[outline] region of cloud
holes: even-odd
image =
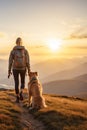
[[[43,48],[45,46],[41,45],[35,45],[31,46],[31,48]]]
[[[81,35],[75,34],[71,34],[69,38],[70,39],[87,39],[87,34],[79,34]]]
[[[7,36],[6,33],[2,32],[0,32],[0,38],[3,38]]]
[[[81,28],[80,28],[76,30],[72,33],[71,33],[69,37],[65,39],[87,39],[87,27],[83,27]]]
[[[71,46],[68,48],[75,49],[87,50],[87,46]]]

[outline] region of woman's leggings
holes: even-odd
[[[23,89],[24,89],[25,85],[25,78],[26,70],[19,70],[13,69],[13,73],[15,85],[15,93],[18,94],[19,94],[19,74],[20,76],[21,84],[20,88]]]

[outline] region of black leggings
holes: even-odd
[[[15,93],[18,94],[19,94],[19,76],[20,74],[21,84],[21,89],[24,89],[25,85],[25,76],[26,70],[19,70],[13,69],[13,73],[15,85]]]

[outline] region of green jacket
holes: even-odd
[[[20,70],[24,70],[27,69],[29,74],[30,70],[30,60],[28,51],[26,50],[24,46],[15,46],[10,53],[9,59],[8,72],[11,72],[12,69]],[[26,66],[21,68],[17,68],[14,63],[14,57],[16,49],[17,50],[21,50],[19,49],[24,49],[25,50],[26,58]]]

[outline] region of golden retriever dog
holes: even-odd
[[[32,106],[31,109],[39,109],[47,107],[45,103],[45,100],[43,96],[42,95],[42,86],[38,79],[38,73],[36,72],[30,72],[29,75],[30,82],[28,84],[29,100],[29,106]]]

